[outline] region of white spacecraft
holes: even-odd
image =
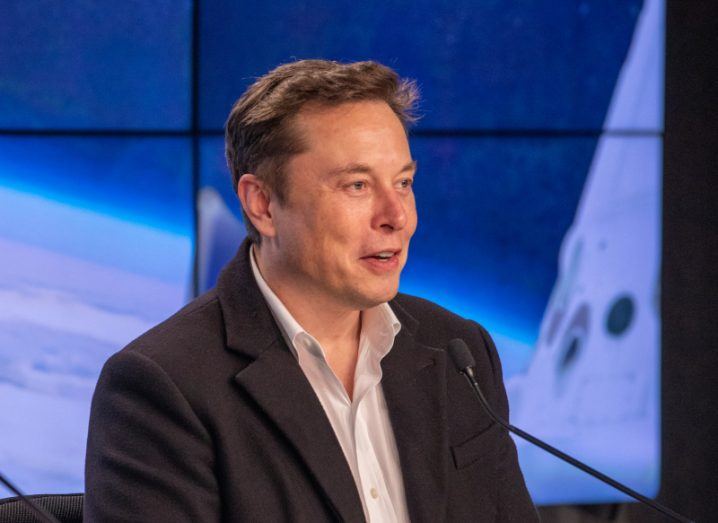
[[[565,236],[559,254],[559,273],[542,321],[533,359],[525,373],[507,380],[513,424],[537,436],[649,496],[657,493],[659,481],[660,443],[659,375],[660,355],[661,141],[658,131],[662,126],[663,0],[646,0],[639,16],[629,52],[619,76],[574,221]],[[521,463],[534,500],[540,503],[593,502],[623,499],[623,495],[520,439],[516,439]]]

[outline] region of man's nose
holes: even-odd
[[[398,230],[402,229],[406,226],[408,218],[407,214],[406,203],[400,194],[399,195],[393,187],[382,191],[377,199],[374,220],[374,224],[375,228]]]

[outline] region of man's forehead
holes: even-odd
[[[380,168],[383,172],[388,169],[395,173],[413,172],[416,168],[416,162],[412,159],[405,129],[396,115],[386,102],[379,100],[368,100],[341,103],[335,106],[315,105],[302,108],[295,118],[293,133],[296,139],[303,143],[303,151],[290,159],[290,163],[310,161],[313,165],[310,169],[320,171],[325,178],[348,174],[371,173]]]

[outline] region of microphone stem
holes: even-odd
[[[494,421],[509,431],[589,474],[597,478],[622,492],[644,503],[667,516],[684,523],[693,523],[691,520],[652,500],[570,456],[537,438],[506,422],[495,413],[484,396],[474,376],[471,368],[467,367],[462,372],[476,393],[479,400],[486,411]]]

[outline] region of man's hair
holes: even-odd
[[[294,128],[293,119],[307,103],[316,103],[327,108],[348,102],[377,100],[386,102],[397,116],[406,130],[416,121],[415,108],[419,94],[414,81],[400,78],[395,71],[379,63],[367,61],[344,64],[325,60],[302,60],[281,65],[255,81],[234,104],[225,126],[225,147],[227,162],[232,175],[233,186],[236,194],[239,178],[246,173],[252,173],[261,179],[281,204],[285,203],[288,185],[284,171],[285,164],[291,157],[304,151],[307,146]],[[248,237],[255,243],[260,244],[261,236],[243,211]]]

